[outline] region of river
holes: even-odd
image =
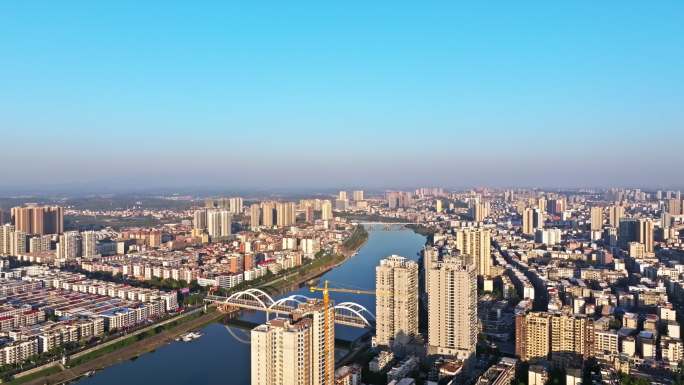
[[[146,385],[152,383],[171,385],[183,385],[187,384],[202,385],[234,384],[238,385],[250,383],[250,353],[249,338],[249,331],[233,327],[228,330],[222,323],[214,323],[207,326],[202,330],[203,336],[197,340],[189,343],[174,342],[161,347],[152,353],[145,354],[136,359],[110,367],[78,382],[79,385],[111,385],[125,383],[129,385]],[[332,287],[342,287],[356,289],[375,289],[375,267],[380,259],[395,253],[416,260],[426,238],[398,225],[391,225],[388,231],[384,225],[367,226],[369,237],[367,243],[360,249],[359,253],[338,267],[323,275],[322,279],[329,280]],[[375,300],[374,296],[340,293],[332,293],[331,298],[338,303],[346,301],[356,302],[375,313]],[[336,326],[336,338],[352,340],[365,332],[363,330],[340,326]],[[241,317],[247,321],[265,322],[265,313],[245,313]],[[310,297],[319,297],[320,293],[310,293],[305,287],[285,295],[300,294]]]

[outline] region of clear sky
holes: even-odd
[[[116,186],[334,187],[357,186],[382,187],[426,185],[463,186],[684,186],[684,1],[475,1],[471,2],[387,1],[302,2],[294,1],[9,1],[0,1],[0,185],[13,187],[61,185]]]

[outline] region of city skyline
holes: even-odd
[[[4,6],[0,22],[0,42],[6,55],[0,64],[2,131],[4,143],[28,143],[32,146],[3,146],[0,159],[5,164],[20,162],[22,167],[2,167],[3,189],[120,189],[173,188],[192,186],[274,188],[356,186],[374,188],[422,185],[515,187],[648,186],[668,188],[684,175],[678,164],[678,140],[683,114],[684,90],[682,43],[681,2],[650,4],[514,4],[462,5],[312,4],[165,6],[120,2],[116,7],[97,3],[45,4],[40,8],[20,2]]]
[[[340,190],[326,197],[280,200],[229,195],[204,198],[186,196],[137,199],[133,208],[125,204],[126,199],[67,199],[46,206],[14,199],[12,207],[0,209],[0,287],[3,301],[0,331],[7,334],[0,345],[0,375],[4,381],[40,372],[28,385],[69,381],[107,385],[126,378],[133,383],[223,383],[335,385],[342,384],[414,385],[421,379],[490,385],[511,383],[537,385],[559,382],[575,384],[590,376],[605,384],[625,383],[628,378],[644,383],[684,383],[678,370],[684,361],[681,330],[684,284],[684,203],[681,190],[612,189],[600,192],[493,189],[454,191],[440,187],[425,187],[410,191],[392,191],[379,198],[362,190]],[[183,372],[170,374],[149,364],[150,359],[172,367],[175,358],[184,361]],[[116,362],[135,357],[125,371]],[[65,369],[41,368],[60,361]],[[94,378],[89,368],[96,364],[102,369]],[[660,369],[654,373],[645,362],[652,362]]]
[[[464,2],[224,2],[72,1],[5,2],[0,5],[0,383],[110,385],[118,384],[385,385],[684,385],[684,168],[680,166],[684,117],[684,1]]]

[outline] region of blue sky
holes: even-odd
[[[58,185],[121,186],[321,187],[350,186],[388,187],[421,185],[556,186],[682,186],[681,149],[684,137],[684,1],[578,1],[561,3],[544,1],[430,2],[273,2],[7,1],[0,3],[0,132],[4,142],[0,154],[2,184],[13,187]]]

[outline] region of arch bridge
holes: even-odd
[[[265,292],[259,289],[252,288],[226,296],[209,295],[205,298],[205,302],[216,304],[219,309],[224,312],[230,312],[244,309],[265,312],[268,320],[271,314],[280,315],[291,315],[298,305],[306,302],[312,298],[302,295],[292,295],[278,299],[275,299]],[[359,328],[375,328],[375,316],[367,309],[362,305],[352,302],[343,302],[334,306],[335,314],[334,316],[336,324]]]

